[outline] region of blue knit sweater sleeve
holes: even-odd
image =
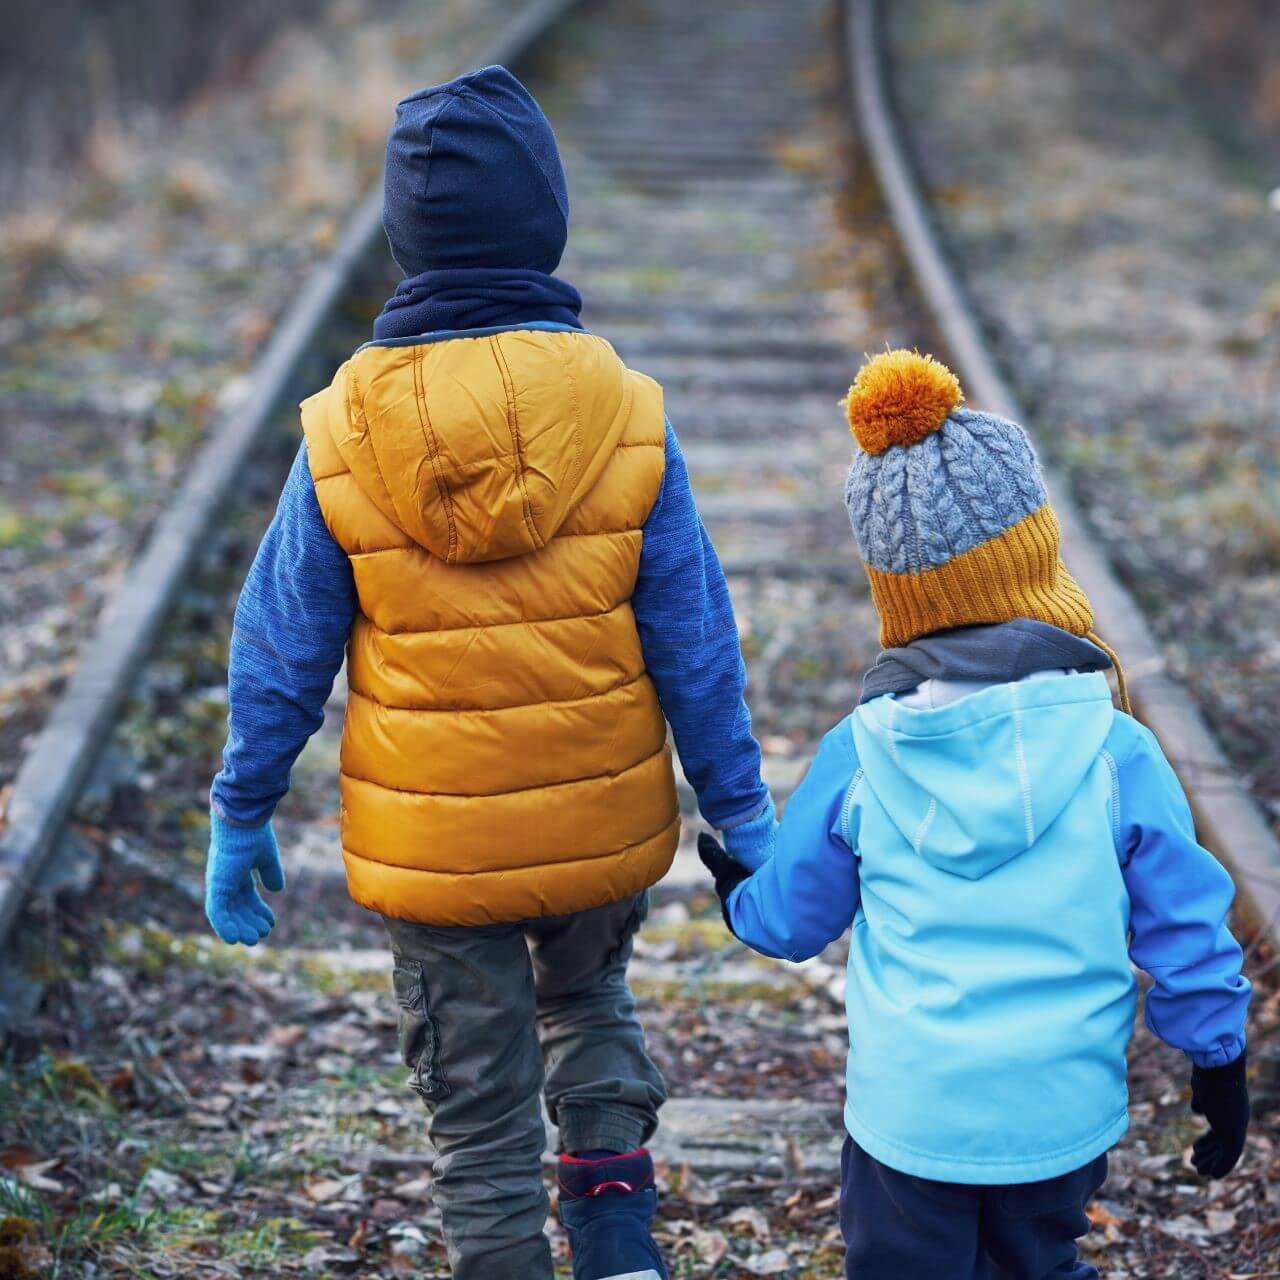
[[[356,612],[356,591],[350,562],[323,522],[303,443],[285,484],[275,516],[259,547],[236,607],[230,649],[229,674],[229,730],[221,768],[212,785],[211,802],[216,815],[232,825],[255,826],[265,823],[288,788],[290,770],[306,742],[323,721],[324,706],[341,665]]]
[[[1252,988],[1242,973],[1242,953],[1226,922],[1235,891],[1229,874],[1197,840],[1191,811],[1179,782],[1151,732],[1129,717],[1118,715],[1106,745],[1116,765],[1118,799],[1117,838],[1130,905],[1131,959],[1154,980],[1145,1002],[1146,1024],[1163,1041],[1184,1051],[1198,1067],[1222,1066],[1238,1058],[1245,1046],[1245,1020]]]
[[[761,777],[761,757],[744,697],[746,675],[731,600],[721,565],[697,511],[683,454],[669,422],[666,433],[666,469],[659,496],[644,526],[639,570],[632,601],[646,666],[671,729],[684,772],[696,794],[702,815],[713,825],[725,830],[749,821],[764,812],[769,796]]]

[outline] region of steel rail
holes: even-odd
[[[1158,736],[1189,795],[1201,840],[1230,868],[1241,894],[1246,917],[1256,936],[1277,941],[1280,924],[1280,843],[1241,782],[1186,688],[1168,673],[1161,647],[1135,599],[1118,578],[1071,497],[1067,478],[1054,467],[1045,467],[1045,477],[1062,530],[1063,557],[1095,606],[1101,632],[1123,658],[1135,712]],[[851,101],[890,216],[922,294],[969,397],[976,404],[1014,421],[1035,424],[1005,377],[976,318],[975,308],[945,249],[917,175],[893,99],[883,0],[843,0]]]
[[[248,375],[246,395],[213,423],[206,442],[192,460],[186,476],[128,570],[124,584],[105,607],[92,635],[81,647],[73,675],[20,766],[11,791],[0,836],[0,946],[8,938],[55,847],[62,828],[114,724],[115,715],[186,580],[188,570],[236,478],[285,397],[295,373],[331,319],[360,262],[372,251],[381,233],[381,183],[377,183],[353,210],[332,253],[318,266],[276,324],[274,332]],[[537,0],[520,12],[480,54],[481,63],[519,64],[580,0]]]

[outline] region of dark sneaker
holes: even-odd
[[[656,1210],[653,1161],[646,1149],[600,1159],[580,1159],[562,1154],[558,1167],[560,1221],[569,1235],[573,1256],[574,1280],[668,1280],[668,1273],[649,1230]]]

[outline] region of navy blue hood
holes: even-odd
[[[550,274],[555,270],[565,249],[569,208],[565,176],[551,123],[525,87],[505,67],[494,65],[467,73],[445,84],[424,89],[400,101],[387,145],[383,221],[393,257],[408,276],[458,268],[517,269]]]

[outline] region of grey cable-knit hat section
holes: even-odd
[[[847,509],[864,560],[877,571],[900,574],[935,568],[997,535],[1039,509],[1047,501],[1039,464],[1023,430],[1009,421],[960,407],[952,412],[938,431],[911,445],[892,447],[880,454],[857,453],[844,489]]]

